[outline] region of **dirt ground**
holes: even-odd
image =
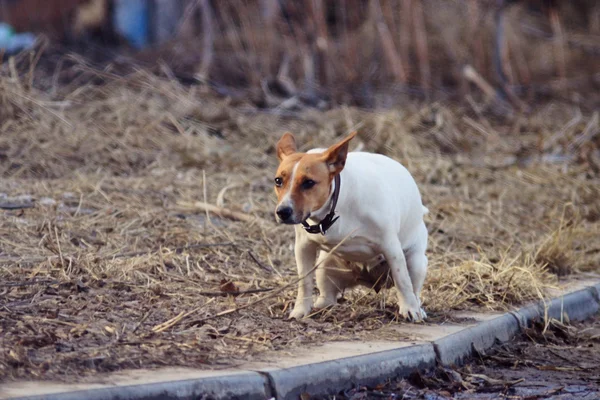
[[[139,69],[125,75],[92,67],[79,59],[63,64],[31,64],[33,58],[26,57],[0,67],[0,340],[0,380],[29,379],[76,380],[80,377],[129,368],[172,366],[219,368],[247,361],[266,350],[284,350],[301,344],[337,340],[388,339],[386,325],[400,323],[390,292],[352,291],[335,307],[298,323],[285,320],[295,296],[296,273],[292,255],[293,229],[275,224],[272,178],[277,164],[273,145],[286,129],[295,133],[303,149],[331,144],[355,128],[360,133],[353,146],[395,157],[414,174],[430,212],[426,220],[430,233],[430,270],[423,298],[431,323],[443,320],[451,309],[500,310],[545,296],[549,288],[560,284],[560,276],[580,271],[597,271],[600,258],[600,154],[599,115],[567,102],[542,103],[529,115],[498,116],[485,103],[471,99],[463,104],[408,104],[404,107],[377,111],[343,107],[327,111],[260,109],[244,103],[233,104],[200,84],[184,86],[165,72],[159,75]],[[240,213],[236,218],[207,212],[196,204],[201,201]]]
[[[554,320],[547,326],[540,324],[528,330],[517,340],[494,348],[460,368],[442,368],[422,373],[415,373],[406,380],[394,381],[376,388],[359,387],[329,398],[340,400],[393,399],[426,399],[431,400],[454,399],[471,399],[476,400],[499,399],[529,400],[596,399],[600,398],[600,315],[595,319],[571,325],[566,325]]]

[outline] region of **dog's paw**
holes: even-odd
[[[304,303],[296,303],[288,318],[289,319],[294,319],[298,320],[303,318],[310,314],[312,306],[307,302]]]
[[[422,322],[427,316],[425,312],[422,308],[418,307],[410,307],[400,303],[399,308],[399,314],[405,319],[410,322]]]
[[[333,306],[333,305],[337,304],[337,300],[319,296],[314,305],[315,308],[320,309],[321,309]]]

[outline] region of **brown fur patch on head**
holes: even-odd
[[[329,196],[333,177],[330,173],[321,154],[307,154],[302,157],[299,163],[294,179],[294,186],[295,190],[292,191],[291,197],[297,208],[310,212],[318,210],[324,206]],[[315,185],[311,188],[307,190],[303,189],[303,183],[310,180],[314,181]]]
[[[357,132],[353,132],[348,136],[341,141],[332,146],[325,151],[324,156],[326,160],[328,166],[332,174],[335,175],[341,172],[344,168],[349,148],[349,142],[356,136]]]
[[[275,191],[277,195],[279,201],[281,201],[284,195],[289,191],[294,168],[295,166],[300,160],[304,154],[302,153],[296,153],[289,156],[282,160],[277,170],[276,174],[276,178],[282,178],[282,186],[275,186]]]
[[[281,162],[277,171],[276,180],[281,180],[279,185],[274,188],[278,198],[278,207],[289,194],[290,204],[284,204],[293,208],[293,223],[298,223],[303,221],[316,211],[322,208],[327,201],[331,192],[332,182],[335,176],[341,172],[344,167],[348,150],[348,143],[356,135],[354,133],[340,142],[332,146],[323,153],[297,153],[295,142],[292,135],[286,133],[279,141],[277,147],[277,154]]]
[[[285,158],[280,165],[277,172],[277,177],[282,179],[282,185],[275,188],[279,203],[289,194],[289,198],[294,211],[294,220],[296,223],[304,220],[312,213],[323,207],[327,201],[331,191],[331,183],[334,176],[330,172],[328,167],[322,154],[316,154],[296,153]]]
[[[297,152],[297,148],[294,136],[290,132],[286,132],[279,140],[276,147],[277,151],[277,156],[280,161],[282,161],[289,156]]]

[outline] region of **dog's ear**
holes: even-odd
[[[336,175],[341,172],[345,165],[347,155],[349,147],[349,143],[357,134],[357,132],[353,132],[348,136],[341,141],[337,143],[329,148],[324,152],[324,157],[331,174]]]
[[[278,142],[276,147],[277,151],[277,156],[280,162],[288,156],[297,152],[296,142],[294,136],[290,132],[286,132],[281,138]]]

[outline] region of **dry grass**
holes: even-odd
[[[578,272],[596,269],[600,259],[600,253],[596,243],[596,232],[587,230],[586,227],[578,223],[581,219],[578,209],[571,205],[567,205],[559,221],[558,228],[549,234],[538,247],[534,257],[536,262],[544,266],[549,271],[559,276],[562,276]],[[567,210],[571,210],[570,214],[574,214],[570,218],[565,215]],[[595,221],[596,217],[593,214],[588,217]]]
[[[512,257],[506,254],[496,262],[492,262],[483,255],[481,260],[469,260],[454,266],[443,266],[431,270],[424,290],[425,304],[428,310],[442,312],[451,309],[471,309],[475,306],[490,310],[499,310],[508,309],[513,305],[543,298],[546,290],[556,283],[556,278],[549,273],[543,264],[534,262],[528,255]]]
[[[168,43],[164,46],[183,71],[193,70],[201,80],[210,80],[233,94],[243,87],[252,90],[257,102],[284,107],[304,101],[316,105],[321,100],[332,100],[334,104],[354,104],[363,106],[390,105],[414,95],[424,98],[462,98],[480,93],[463,74],[463,66],[471,66],[497,89],[507,89],[530,100],[551,94],[562,96],[592,110],[598,99],[579,99],[570,95],[575,90],[585,90],[598,85],[598,3],[593,1],[557,2],[553,9],[540,2],[511,2],[503,14],[504,35],[498,36],[497,14],[499,2],[487,0],[421,0],[344,0],[263,2],[250,0],[246,1],[197,2],[187,10],[184,31],[196,33],[183,36],[188,43]],[[155,60],[158,55],[151,49],[144,59]],[[497,61],[495,51],[497,43],[503,45]],[[500,79],[497,69],[501,66],[506,78]]]
[[[262,292],[283,287],[297,279],[292,254],[293,230],[274,224],[271,173],[277,167],[272,145],[284,130],[294,131],[305,148],[330,143],[355,127],[361,134],[355,145],[395,157],[410,169],[420,185],[429,213],[431,271],[424,296],[434,322],[454,308],[500,309],[542,296],[546,287],[558,284],[553,272],[559,262],[577,269],[597,270],[600,251],[598,209],[598,137],[584,133],[597,128],[597,119],[565,104],[547,104],[531,115],[500,120],[485,113],[474,102],[469,106],[430,105],[378,113],[343,107],[326,112],[305,111],[288,117],[260,111],[248,105],[233,107],[198,86],[188,87],[143,71],[120,77],[78,65],[71,84],[53,86],[48,74],[28,74],[30,69],[4,64],[0,78],[0,193],[7,194],[1,201],[26,201],[25,195],[36,198],[32,208],[4,211],[0,223],[0,334],[4,351],[0,357],[1,379],[58,377],[72,380],[83,374],[130,368],[182,365],[211,368],[235,364],[268,351],[328,340],[381,338],[384,326],[397,322],[391,293],[350,292],[338,306],[301,323],[285,321],[296,292],[291,288],[276,293]],[[188,207],[198,200],[256,217],[249,222],[231,220]],[[222,291],[247,292],[229,297]],[[251,305],[237,312],[222,312]]]

